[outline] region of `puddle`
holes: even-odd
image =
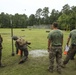
[[[38,57],[47,56],[48,54],[47,50],[33,50],[28,53],[32,56],[30,57]]]

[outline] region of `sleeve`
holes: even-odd
[[[19,45],[17,41],[15,42],[15,46],[17,49]]]
[[[47,37],[47,39],[51,40],[52,38],[51,37],[51,33],[49,33]]]
[[[1,44],[3,42],[3,38],[1,36],[0,41]]]
[[[60,30],[62,38],[63,39],[64,35],[63,37],[63,32]]]

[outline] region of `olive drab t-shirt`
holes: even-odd
[[[58,45],[62,45],[63,35],[62,31],[58,29],[54,30],[53,30],[49,33],[48,38],[50,41],[51,39],[51,44],[53,47],[53,45],[57,46]]]
[[[76,45],[76,29],[71,31],[69,36],[71,39],[71,44],[72,44]]]

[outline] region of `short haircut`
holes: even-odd
[[[58,27],[58,23],[56,22],[55,21],[52,25],[56,28]]]
[[[12,38],[13,40],[17,40],[19,38],[17,36],[13,36]]]

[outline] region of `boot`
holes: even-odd
[[[46,69],[50,72],[53,73],[53,70],[49,69]]]
[[[57,73],[60,74],[61,74],[61,71],[57,70]]]
[[[26,60],[25,56],[24,58],[22,58],[19,62],[19,64],[21,64],[25,62]]]
[[[0,61],[0,67],[5,67],[5,66],[1,64],[1,63]]]
[[[61,67],[64,68],[67,66],[64,64],[62,64]]]
[[[47,70],[52,73],[53,73],[53,67],[49,67]]]

